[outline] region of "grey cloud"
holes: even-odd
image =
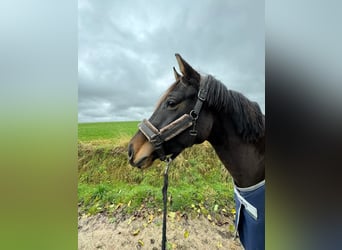
[[[258,102],[264,111],[264,1],[240,1],[236,2],[208,1],[175,1],[169,2],[147,1],[80,1],[79,8],[79,122],[96,121],[139,120],[150,115],[157,101],[162,94],[173,81],[172,67],[177,65],[174,55],[177,51],[191,64],[202,73],[213,74],[230,88],[241,92],[253,100]]]

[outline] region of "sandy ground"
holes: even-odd
[[[78,230],[78,249],[86,250],[101,249],[116,249],[120,250],[129,249],[143,249],[156,250],[161,249],[162,217],[160,216],[155,217],[151,216],[136,218],[133,216],[129,218],[117,219],[111,219],[102,214],[89,217],[84,215],[79,215]],[[168,249],[222,249],[243,250],[238,239],[233,240],[232,225],[233,221],[228,221],[221,226],[216,225],[203,217],[192,219],[186,218],[172,214],[168,217],[167,228]]]

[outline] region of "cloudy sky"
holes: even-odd
[[[95,1],[79,0],[79,46],[78,62],[79,80],[78,103],[78,122],[118,121],[141,120],[150,116],[159,98],[168,87],[174,82],[172,67],[178,66],[174,54],[178,53],[201,73],[213,75],[231,89],[241,92],[252,100],[258,102],[263,112],[265,111],[264,56],[264,1],[195,0],[183,1],[179,0],[167,1],[147,1],[139,0],[131,1],[107,0]]]

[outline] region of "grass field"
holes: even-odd
[[[113,122],[91,123],[80,123],[78,126],[78,139],[83,142],[89,142],[93,140],[110,140],[114,141],[119,138],[132,136],[137,130],[138,122],[131,121],[129,122]]]
[[[128,141],[137,130],[137,122],[112,122],[108,123],[91,123],[79,124],[78,161],[79,182],[78,186],[79,208],[82,213],[93,214],[104,212],[115,217],[115,213],[122,213],[131,214],[137,211],[160,212],[162,207],[162,197],[161,190],[163,182],[164,163],[157,160],[149,169],[141,170],[132,167],[128,164],[127,153]],[[233,187],[231,177],[219,160],[208,142],[185,150],[172,164],[169,173],[169,211],[178,212],[185,212],[195,215],[214,216],[220,213],[231,213],[233,205]]]

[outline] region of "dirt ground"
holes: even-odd
[[[109,218],[101,213],[90,217],[83,215],[79,215],[78,228],[78,249],[87,250],[99,249],[122,250],[142,249],[157,250],[161,249],[162,220],[162,216],[142,218],[131,217],[118,220]],[[211,249],[220,249],[243,250],[238,238],[234,240],[232,230],[232,221],[227,222],[221,226],[216,225],[203,217],[192,219],[185,218],[172,214],[168,217],[167,228],[168,249]]]

